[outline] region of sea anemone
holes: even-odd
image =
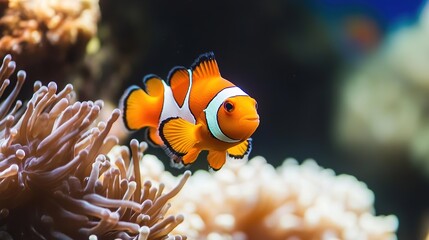
[[[34,84],[34,95],[26,104],[26,110],[20,110],[22,103],[18,101],[12,106],[18,93],[25,81],[26,75],[24,71],[18,71],[16,87],[5,98],[0,107],[0,231],[16,239],[74,239],[93,238],[110,239],[114,238],[129,239],[185,239],[183,235],[169,236],[170,231],[183,221],[182,215],[164,217],[170,206],[167,202],[179,192],[190,175],[187,171],[174,188],[164,194],[164,184],[158,186],[147,180],[143,185],[140,173],[140,161],[147,144],[131,140],[131,154],[128,149],[121,148],[120,155],[110,153],[118,143],[118,138],[108,135],[113,123],[120,117],[120,110],[114,110],[107,122],[95,123],[103,105],[102,101],[91,101],[83,102],[75,101],[72,85],[68,85],[57,93],[57,85],[52,82],[45,86],[38,82]],[[0,69],[0,94],[2,95],[10,82],[9,78],[15,69],[15,64],[7,54]]]

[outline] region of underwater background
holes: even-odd
[[[261,124],[253,136],[253,149],[250,156],[263,155],[273,166],[278,166],[286,157],[294,157],[300,162],[308,158],[314,158],[319,165],[331,168],[337,173],[351,174],[367,184],[375,194],[375,208],[377,214],[394,214],[399,218],[398,239],[423,239],[428,221],[429,183],[428,172],[422,171],[421,165],[412,160],[412,154],[403,146],[378,146],[374,143],[368,146],[358,143],[345,144],[338,127],[341,113],[341,101],[345,101],[340,91],[345,91],[344,82],[369,59],[383,51],[395,34],[403,28],[410,28],[417,24],[425,2],[416,0],[403,1],[371,0],[312,0],[300,1],[280,0],[258,1],[187,1],[101,1],[102,23],[110,25],[114,42],[122,53],[129,56],[130,74],[124,81],[131,83],[139,83],[145,74],[154,73],[165,78],[171,67],[178,65],[189,66],[197,55],[212,50],[216,55],[222,75],[236,84],[258,101]],[[206,163],[203,158],[192,165],[190,169],[206,169]],[[169,161],[160,150],[148,149],[164,161]],[[357,124],[349,126],[361,132],[372,131]],[[389,91],[387,87],[379,87],[378,92]],[[429,140],[424,146],[429,149]]]
[[[29,22],[20,25],[9,18],[1,19],[0,58],[11,52],[18,69],[26,69],[28,77],[18,99],[30,99],[33,93],[33,82],[40,79],[44,85],[54,80],[62,90],[68,82],[73,84],[77,100],[84,101],[101,99],[105,101],[104,108],[110,110],[116,108],[125,89],[133,84],[139,85],[146,74],[155,74],[165,79],[171,68],[178,65],[189,67],[196,57],[208,51],[214,51],[222,75],[257,100],[261,124],[252,136],[253,146],[249,159],[262,155],[274,167],[284,166],[278,175],[296,174],[292,170],[297,163],[284,164],[285,159],[294,158],[300,164],[311,158],[322,168],[331,169],[338,175],[343,174],[352,175],[374,193],[374,215],[395,215],[399,222],[396,232],[397,239],[429,239],[429,40],[429,5],[426,1],[346,0],[197,1],[81,0],[84,9],[99,6],[100,14],[95,10],[58,31],[44,37],[22,34],[26,44],[18,44],[22,49],[14,47],[14,39],[5,38],[9,26],[33,29],[35,23]],[[146,167],[158,170],[147,174],[151,179],[167,181],[166,188],[173,186],[180,190],[188,180],[204,189],[204,183],[197,180],[206,179],[208,186],[223,190],[221,181],[240,170],[234,169],[220,170],[213,175],[193,179],[187,172],[178,184],[151,162]],[[188,170],[208,170],[204,153],[194,164],[183,170],[169,166],[170,161],[162,149],[149,146],[144,153],[156,155],[164,164],[166,171],[176,176]],[[109,119],[108,126],[125,146],[133,138],[144,141],[143,131],[129,133],[120,127],[112,126],[107,112],[100,119]],[[0,2],[0,14],[6,15],[13,4],[20,1]],[[33,47],[32,42],[59,41],[56,47]],[[391,221],[382,239],[395,239],[390,234],[395,221]],[[85,34],[74,39],[73,25],[79,25]],[[258,158],[249,167],[265,169],[264,161]],[[0,237],[8,222],[2,218],[5,213],[0,211]],[[67,1],[63,1],[64,15],[79,16],[68,8]],[[176,226],[184,220],[179,217],[163,224],[169,229],[169,224]],[[276,185],[279,194],[290,185]],[[173,204],[180,205],[190,199],[180,199]],[[270,183],[270,174],[264,176],[264,183]],[[307,166],[314,170],[315,163],[307,161]],[[79,174],[83,180],[89,169]],[[94,103],[94,109],[103,104]],[[181,235],[187,230],[178,229]],[[138,144],[134,142],[134,153]],[[320,180],[327,176],[320,174]],[[172,213],[180,213],[183,208]]]

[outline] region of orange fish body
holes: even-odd
[[[200,56],[189,69],[182,67],[176,67],[171,70],[166,82],[155,75],[148,75],[143,79],[144,87],[132,86],[126,90],[121,101],[124,122],[128,129],[133,130],[148,128],[147,135],[148,140],[155,145],[163,147],[166,152],[175,163],[187,165],[195,161],[201,151],[205,149],[209,151],[207,159],[211,168],[217,170],[221,168],[225,162],[228,155],[234,158],[242,158],[250,153],[251,147],[251,141],[250,137],[259,125],[259,116],[256,110],[256,101],[232,83],[220,76],[219,70],[213,53],[207,53]]]

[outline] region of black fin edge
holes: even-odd
[[[126,120],[127,104],[126,104],[128,99],[132,92],[137,90],[141,89],[140,87],[136,85],[133,85],[126,89],[120,100],[120,109],[122,109],[122,117],[124,124],[127,129],[131,131],[135,131],[139,129],[134,129],[130,128]]]
[[[219,169],[214,168],[209,165],[209,170],[211,170],[215,172],[219,171],[222,167],[218,168]]]
[[[201,63],[206,61],[215,60],[215,56],[213,52],[211,51],[203,54],[202,54],[195,60],[191,66],[191,70],[194,71],[196,67],[198,67]]]
[[[160,126],[159,127],[159,134],[164,143],[164,147],[163,148],[167,155],[174,160],[176,163],[183,160],[180,159],[187,153],[181,153],[174,150],[168,142],[163,132],[163,127],[164,129],[165,124],[172,120],[180,118],[181,117],[170,117],[161,122]]]
[[[250,153],[252,149],[252,140],[253,142],[252,138],[248,138],[246,141],[248,142],[248,146],[247,149],[243,155],[237,155],[229,154],[228,152],[228,156],[235,159],[241,159],[245,157],[246,155],[250,154]]]
[[[186,67],[182,66],[176,66],[174,67],[169,71],[166,82],[168,86],[169,84],[169,87],[171,83],[171,79],[175,72],[181,70],[189,71],[188,70]]]

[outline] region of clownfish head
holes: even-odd
[[[228,98],[222,103],[218,110],[218,118],[219,126],[221,130],[224,134],[230,138],[242,141],[247,139],[254,133],[258,126],[260,121],[259,116],[257,112],[257,102],[252,97],[245,95],[247,96],[236,96]]]

